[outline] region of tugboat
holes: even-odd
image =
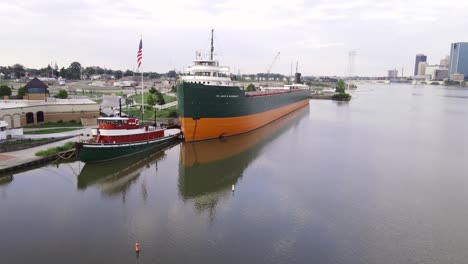
[[[98,120],[98,129],[92,129],[93,139],[85,143],[77,143],[78,155],[80,160],[86,163],[100,162],[113,160],[125,157],[151,149],[156,148],[163,148],[178,140],[180,135],[180,129],[166,129],[154,126],[140,126],[139,119],[132,117],[100,117]]]

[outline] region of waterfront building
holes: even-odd
[[[438,65],[427,65],[425,68],[425,73],[426,79],[430,79],[431,80],[436,78],[434,78],[435,74],[435,71],[440,69],[440,66]]]
[[[446,68],[450,67],[449,66],[450,61],[450,57],[448,54],[446,57],[440,60],[440,66]]]
[[[418,75],[420,62],[426,62],[427,60],[427,56],[423,54],[418,54],[416,55],[415,64],[414,75]]]
[[[91,125],[96,125],[99,114],[99,105],[95,102],[88,99],[62,99],[48,98],[45,100],[0,100],[0,120],[7,122],[9,128],[15,128],[46,123],[46,122],[73,121],[81,122],[84,126]]]
[[[450,80],[457,81],[464,81],[465,75],[460,73],[453,73],[455,74],[450,74]]]
[[[447,68],[442,68],[434,70],[433,78],[434,80],[441,81],[448,78],[449,77],[448,70]]]
[[[426,73],[427,62],[423,61],[424,62],[419,62],[418,67],[418,72],[414,75],[420,76],[424,76]]]
[[[449,67],[449,73],[450,75],[458,73],[463,74],[466,79],[468,76],[468,42],[459,42],[457,43],[452,43],[451,46],[450,60]]]
[[[394,69],[395,70],[388,70],[388,76],[387,74],[388,79],[393,80],[397,79],[398,77],[398,70]]]

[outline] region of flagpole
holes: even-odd
[[[143,76],[144,78],[143,74],[143,70],[141,70],[141,80],[142,96],[142,111],[143,115],[142,120],[144,117],[144,87],[143,80],[144,80]],[[142,35],[140,35],[140,44],[142,41]]]
[[[143,70],[141,70],[141,81],[142,97],[142,109],[144,115],[144,92],[143,77]]]

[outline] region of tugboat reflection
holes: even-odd
[[[181,145],[179,172],[179,182],[178,184],[180,196],[185,200],[192,200],[197,211],[210,210],[210,215],[214,215],[214,211],[216,206],[220,200],[229,198],[231,190],[231,186],[236,184],[238,180],[249,165],[260,153],[262,148],[300,122],[309,112],[309,108],[305,107],[298,110],[261,128],[247,133],[218,140],[213,140],[185,143]]]
[[[155,170],[157,170],[157,162],[163,159],[166,155],[164,150],[154,152],[154,149],[133,155],[127,158],[101,163],[93,163],[85,165],[78,176],[78,181],[77,185],[78,189],[85,189],[90,186],[93,185],[99,186],[103,194],[111,196],[122,193],[123,195],[122,199],[125,201],[125,195],[132,184],[136,182],[142,170],[146,165],[148,167],[154,163],[155,163]],[[142,185],[143,191],[145,191],[146,187]],[[175,146],[175,143],[168,148]]]

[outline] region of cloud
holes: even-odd
[[[361,0],[354,1],[334,0],[329,1],[321,0],[218,0],[184,0],[162,1],[138,0],[73,0],[69,1],[53,0],[25,0],[21,1],[5,1],[0,3],[0,23],[8,26],[2,27],[2,34],[7,37],[0,50],[1,64],[11,64],[19,62],[32,67],[42,67],[52,60],[58,60],[64,67],[76,59],[86,65],[105,65],[116,68],[131,68],[134,64],[135,46],[141,33],[145,37],[144,53],[145,69],[163,71],[188,65],[195,50],[208,47],[210,28],[216,28],[216,52],[221,55],[222,62],[244,72],[263,72],[276,52],[281,51],[282,59],[275,67],[279,71],[289,72],[290,61],[298,58],[305,63],[304,68],[315,74],[339,74],[345,71],[335,65],[346,65],[347,50],[358,49],[358,60],[367,63],[356,70],[365,74],[384,74],[388,68],[401,67],[410,68],[413,63],[413,55],[420,52],[431,53],[442,58],[450,41],[461,41],[459,30],[468,26],[468,19],[464,13],[468,8],[468,2],[453,0],[438,1],[430,0],[405,0],[383,1]],[[310,63],[317,60],[321,61],[320,66]]]

